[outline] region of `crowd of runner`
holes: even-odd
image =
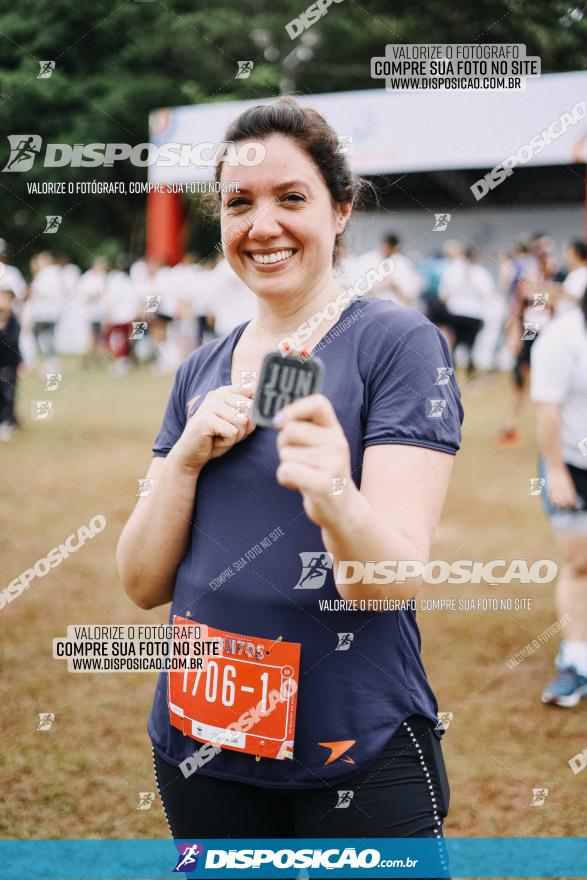
[[[113,264],[99,255],[85,272],[63,255],[44,250],[33,257],[28,278],[9,263],[6,244],[0,240],[0,361],[2,400],[0,419],[3,437],[8,439],[14,419],[14,388],[18,365],[52,372],[59,367],[59,353],[81,355],[85,366],[109,362],[114,375],[122,375],[133,366],[146,361],[158,372],[173,374],[187,354],[207,340],[224,335],[256,314],[256,298],[232,271],[221,254],[204,260],[189,252],[173,268],[155,259],[141,258],[132,263],[123,255]],[[390,233],[373,249],[360,255],[348,255],[337,270],[341,285],[348,288],[368,277],[366,296],[392,300],[425,313],[446,335],[456,360],[470,381],[479,381],[479,375],[500,367],[513,370],[511,406],[497,441],[501,446],[519,443],[519,419],[528,388],[531,347],[547,323],[577,305],[587,285],[587,244],[581,240],[569,242],[558,260],[552,237],[540,232],[517,242],[510,252],[501,254],[494,274],[481,264],[477,251],[456,241],[445,241],[441,251],[428,257],[403,251],[398,236]],[[384,261],[392,261],[392,270],[373,282],[372,273]]]

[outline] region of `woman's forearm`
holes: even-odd
[[[424,564],[428,561],[421,549],[397,530],[384,523],[371,506],[367,498],[356,488],[348,495],[339,517],[321,531],[326,549],[334,556],[333,571],[338,591],[343,599],[377,599],[382,598],[403,600],[413,598],[423,582],[420,577],[411,577],[403,583],[381,584],[360,582],[352,584],[341,583],[342,577],[336,578],[338,562],[353,561],[360,563],[390,561],[412,561]]]
[[[561,452],[561,419],[560,406],[556,404],[538,403],[536,407],[536,433],[538,449],[548,469],[554,470],[563,467],[563,462]]]
[[[117,563],[120,576],[126,591],[136,604],[147,610],[172,600],[176,571],[185,553],[191,526],[199,471],[185,467],[174,454],[173,449],[166,458],[154,459],[146,478],[154,480],[149,495],[138,499],[136,506],[120,537],[117,550]]]

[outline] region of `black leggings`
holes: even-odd
[[[4,424],[12,426],[16,423],[15,415],[14,411],[15,407],[15,403],[17,379],[17,366],[11,365],[0,367],[0,424]]]
[[[442,837],[442,821],[448,813],[449,789],[440,743],[434,734],[432,722],[422,716],[414,715],[407,719],[390,739],[381,755],[366,768],[338,782],[314,789],[274,789],[206,776],[196,772],[187,778],[175,767],[153,752],[157,783],[172,835],[176,839],[199,840],[203,838],[262,838],[375,837],[399,838],[414,837]]]
[[[467,373],[470,378],[474,374],[475,370],[472,354],[473,348],[477,337],[483,326],[484,322],[480,319],[472,317],[460,315],[451,315],[448,325],[452,330],[454,334],[454,342],[453,349],[462,344],[466,348],[467,352]]]

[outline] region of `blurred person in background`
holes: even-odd
[[[207,323],[206,314],[208,299],[208,271],[210,267],[200,261],[198,254],[191,252],[186,252],[183,257],[181,263],[174,267],[174,272],[178,280],[178,284],[182,299],[182,315],[186,305],[192,320],[194,347],[198,347],[202,344]]]
[[[144,281],[148,277],[147,262],[146,257],[140,257],[131,263],[129,270],[129,274],[131,282],[134,284]]]
[[[80,277],[76,288],[77,295],[81,301],[84,317],[89,327],[90,335],[89,348],[83,359],[84,365],[97,362],[100,357],[100,348],[102,329],[104,318],[104,303],[108,279],[109,263],[105,257],[99,256],[93,260],[91,268]]]
[[[530,252],[534,257],[538,264],[538,269],[540,277],[543,281],[554,280],[558,272],[558,268],[555,245],[552,236],[545,232],[537,232],[532,235],[530,239]]]
[[[390,233],[385,236],[380,244],[379,251],[382,260],[393,260],[393,271],[374,285],[371,295],[378,298],[390,300],[401,305],[414,306],[424,287],[423,280],[417,271],[411,259],[401,252],[399,238],[396,234]]]
[[[450,263],[450,259],[443,250],[421,259],[414,266],[423,280],[423,288],[420,296],[424,312],[429,319],[438,326],[442,325],[446,319],[446,308],[439,297],[439,287],[442,276]]]
[[[0,441],[8,441],[12,438],[16,422],[15,415],[15,404],[18,368],[22,359],[19,346],[20,324],[13,310],[15,295],[12,289],[0,289]]]
[[[500,253],[499,258],[498,290],[504,304],[504,314],[501,331],[496,342],[496,358],[502,348],[512,319],[512,314],[520,280],[526,276],[537,274],[538,266],[536,259],[530,254],[529,243],[524,239],[519,239],[510,252]]]
[[[68,298],[73,295],[78,282],[82,274],[78,265],[74,263],[68,255],[60,253],[55,255],[56,262],[61,267],[62,277],[64,281],[65,294]]]
[[[230,266],[222,253],[218,258],[214,267],[208,274],[207,285],[208,292],[206,312],[214,317],[214,333],[219,336],[224,336],[240,324],[255,318],[257,313],[257,301],[255,296],[249,288],[243,283]]]
[[[565,637],[555,661],[560,673],[544,690],[541,701],[564,707],[574,707],[587,692],[587,284],[578,308],[573,308],[551,322],[540,334],[532,351],[531,397],[535,404],[537,440],[541,461],[541,476],[545,481],[542,497],[546,513],[554,532],[561,564],[556,590],[556,604],[559,617],[567,614],[570,618],[565,627]]]
[[[31,323],[27,316],[28,308],[26,301],[30,294],[30,288],[22,274],[18,268],[8,263],[8,248],[4,239],[0,239],[0,289],[12,291],[15,297],[12,305],[12,309],[21,326],[20,345],[20,350],[23,362],[27,365],[34,364],[36,357],[36,347],[32,331]]]
[[[164,374],[174,374],[183,359],[182,348],[183,321],[189,308],[186,294],[177,275],[176,266],[172,267],[165,263],[159,269],[157,275],[159,288],[161,296],[161,303],[152,317],[150,329],[153,334],[159,332],[159,341],[157,347],[157,358],[154,368],[157,372]],[[189,351],[193,350],[192,324],[190,320],[190,342]]]
[[[149,321],[149,337],[153,347],[154,367],[157,372],[165,373],[174,372],[181,361],[181,354],[178,337],[178,326],[176,321],[180,316],[180,296],[178,280],[175,270],[159,259],[151,257],[146,262],[146,275],[133,283],[142,310]]]
[[[472,248],[462,250],[458,244],[453,243],[448,265],[441,277],[438,292],[439,299],[444,305],[446,310],[440,321],[446,328],[448,339],[453,352],[461,345],[466,351],[466,371],[469,379],[475,378],[476,370],[473,352],[477,338],[483,327],[496,293],[492,276],[486,268],[476,264],[476,251]]]
[[[133,350],[140,360],[149,360],[156,363],[159,353],[158,349],[166,334],[166,320],[156,318],[163,302],[162,277],[159,273],[163,266],[163,262],[157,258],[151,257],[135,261],[130,267],[129,276],[135,296],[137,310],[148,323],[148,332],[135,342]]]
[[[0,289],[14,292],[16,300],[14,304],[15,310],[18,306],[18,301],[22,301],[25,296],[27,286],[25,280],[20,271],[17,267],[11,265],[7,262],[8,258],[8,250],[6,241],[0,238]]]
[[[565,249],[565,262],[568,273],[562,282],[552,286],[555,299],[554,312],[556,317],[580,305],[583,294],[587,286],[587,243],[583,240],[574,240]]]
[[[553,300],[549,293],[557,268],[553,252],[552,238],[544,233],[536,233],[530,240],[526,252],[518,256],[515,266],[517,272],[512,279],[512,286],[506,330],[506,342],[515,358],[513,373],[514,386],[509,417],[505,427],[498,434],[496,445],[502,447],[519,445],[521,441],[519,427],[521,415],[528,391],[530,375],[531,350],[539,334],[551,321],[553,310]]]
[[[501,256],[499,275],[499,288],[509,304],[514,300],[518,284],[522,277],[538,273],[538,264],[535,258],[530,252],[529,243],[523,239],[519,239],[511,251]]]
[[[38,254],[31,262],[33,277],[30,288],[30,297],[28,305],[28,317],[31,323],[37,351],[44,359],[44,369],[54,372],[57,368],[55,338],[57,325],[63,312],[67,287],[63,276],[62,269],[51,252],[47,251]]]
[[[382,238],[378,247],[355,257],[348,257],[343,260],[342,269],[338,277],[345,288],[352,287],[369,272],[375,269],[384,261],[389,260],[393,261],[393,270],[379,281],[374,283],[367,296],[393,301],[401,305],[413,306],[424,289],[424,281],[414,267],[413,262],[400,251],[400,239],[395,233],[388,233]]]
[[[63,306],[61,316],[56,326],[55,341],[56,352],[78,355],[82,355],[87,351],[89,338],[88,328],[83,309],[81,299],[77,294],[77,286],[82,273],[79,267],[65,253],[59,253],[54,256],[60,269],[63,288]]]
[[[196,254],[190,252],[184,254],[181,261],[169,269],[170,278],[169,283],[173,286],[175,300],[174,315],[170,336],[173,346],[172,350],[175,360],[172,371],[176,369],[179,364],[196,346],[196,326],[192,312],[192,290],[194,278],[199,272]]]
[[[144,312],[144,305],[130,279],[128,272],[128,258],[121,254],[117,259],[115,269],[109,273],[104,300],[104,337],[107,348],[114,358],[112,369],[113,373],[119,376],[125,374],[130,369],[132,340],[142,338],[147,328]],[[137,326],[133,328],[133,321],[137,321]]]
[[[203,317],[200,323],[202,330],[202,336],[201,345],[216,339],[216,334],[214,330],[214,315],[212,311],[209,280],[211,277],[211,273],[219,261],[218,255],[206,258],[200,265],[203,271],[203,280],[204,286],[200,294],[198,305],[199,309],[203,311]]]

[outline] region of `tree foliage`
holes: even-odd
[[[407,2],[403,0],[343,0],[330,6],[326,15],[310,29],[316,44],[305,48],[304,61],[291,54],[303,44],[289,38],[284,25],[304,11],[303,1],[228,0],[94,0],[91,4],[68,0],[22,0],[18,5],[0,0],[0,129],[4,134],[39,133],[45,142],[85,143],[102,142],[142,143],[148,140],[148,114],[153,108],[203,102],[273,96],[290,83],[301,94],[371,88],[370,57],[383,54],[386,42],[525,42],[529,54],[541,55],[543,72],[583,69],[587,42],[587,16],[564,0],[478,0],[473,4],[464,0]],[[34,252],[50,245],[66,252],[85,266],[95,253],[141,250],[144,234],[145,198],[137,196],[45,196],[29,194],[26,183],[83,179],[133,180],[146,178],[146,171],[123,162],[111,169],[45,169],[38,162],[28,174],[0,174],[0,235],[9,241],[14,261],[23,267]],[[46,214],[63,214],[63,228],[52,238],[43,235]],[[249,79],[235,79],[239,59],[256,61]],[[49,79],[38,79],[40,60],[55,60],[55,70]],[[8,141],[0,142],[0,160],[3,166],[8,158]]]

